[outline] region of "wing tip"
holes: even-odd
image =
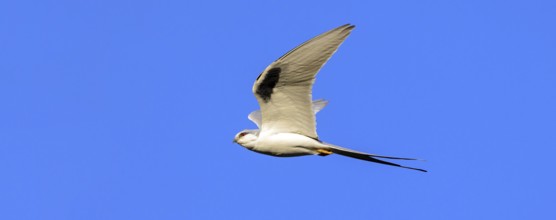
[[[338,29],[343,29],[345,31],[349,31],[353,30],[356,26],[349,23],[347,23],[337,28]]]
[[[312,101],[313,104],[321,104],[325,106],[329,103],[329,101],[325,99],[321,98],[322,99],[317,99]]]

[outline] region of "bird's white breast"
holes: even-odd
[[[319,147],[322,147],[322,144],[318,141],[300,134],[290,133],[278,133],[276,134],[272,134],[259,136],[256,145],[252,150],[262,153],[275,156],[285,156],[283,157],[292,156],[311,155],[316,154],[315,150]]]

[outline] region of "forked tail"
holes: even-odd
[[[333,145],[326,143],[330,148],[330,150],[334,153],[345,156],[363,160],[382,164],[404,168],[415,170],[423,172],[427,172],[427,170],[416,168],[404,166],[394,163],[382,160],[376,159],[379,158],[391,159],[404,160],[418,160],[420,159],[398,157],[386,156],[371,154],[360,152],[345,148]]]

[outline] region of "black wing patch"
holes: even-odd
[[[264,78],[258,86],[256,90],[256,94],[266,103],[270,99],[274,89],[276,85],[279,80],[281,71],[281,68],[277,67],[270,69],[266,74]]]

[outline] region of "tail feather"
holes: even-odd
[[[328,144],[332,152],[341,155],[354,158],[363,160],[382,164],[399,167],[409,169],[415,170],[423,172],[427,172],[427,170],[416,168],[404,166],[394,163],[382,160],[376,159],[377,158],[395,159],[404,160],[417,160],[419,159],[409,158],[395,157],[369,154],[348,149]]]

